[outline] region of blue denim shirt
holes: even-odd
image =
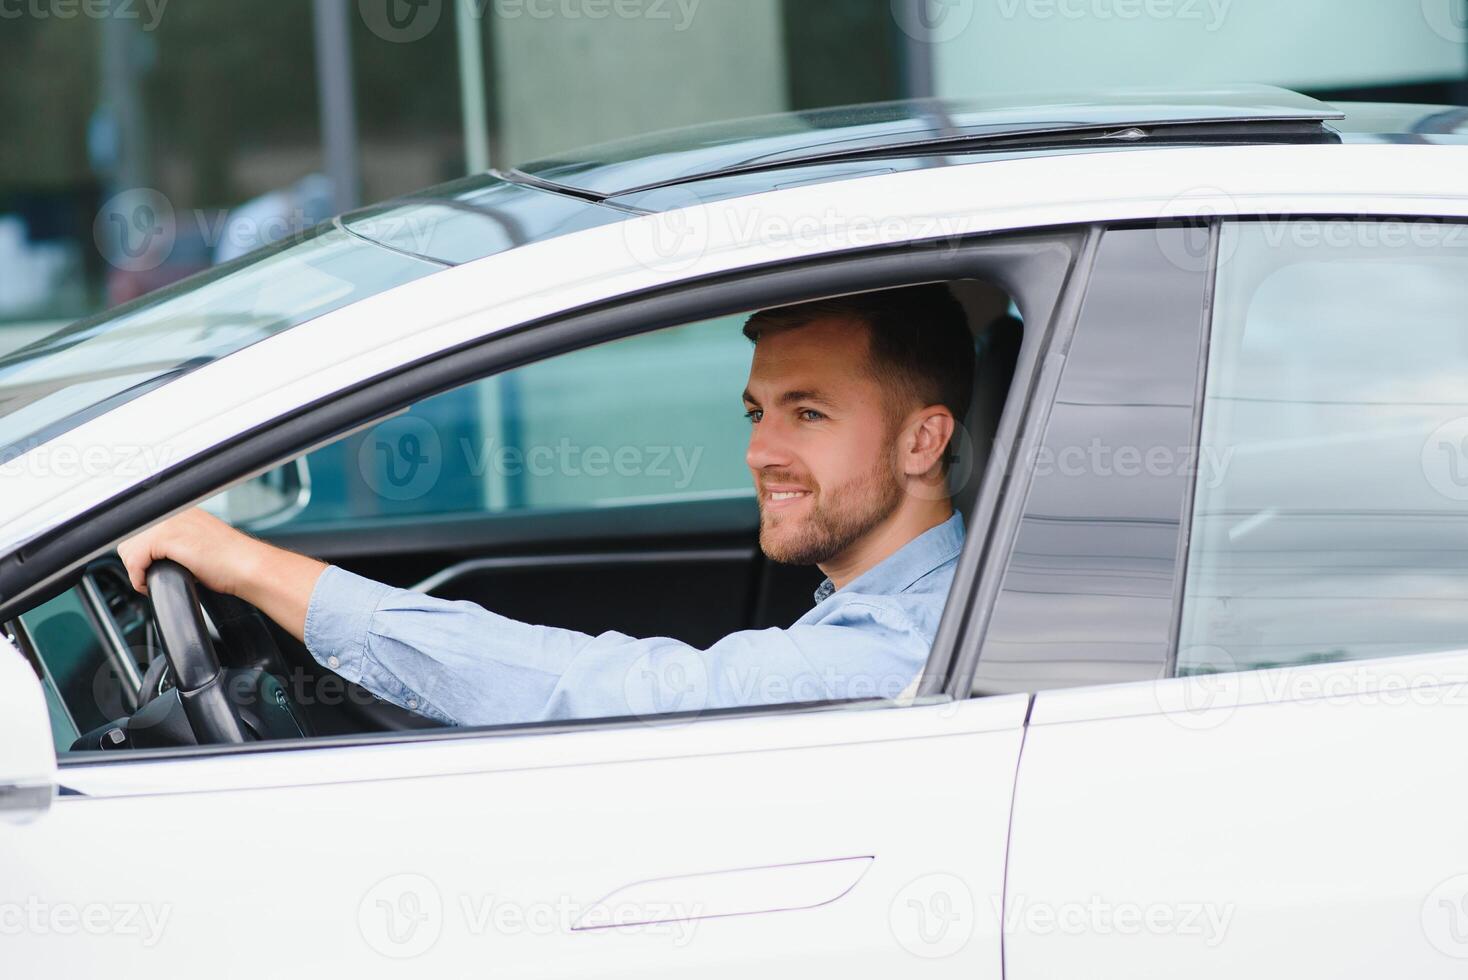
[[[816,605],[788,629],[740,630],[701,650],[670,638],[637,639],[614,631],[595,635],[513,621],[466,600],[450,601],[385,585],[332,566],[321,575],[310,599],[305,626],[305,644],[315,660],[384,699],[447,724],[481,725],[555,719],[634,716],[773,703],[897,696],[916,678],[926,662],[944,607],[964,535],[962,517],[956,513],[839,590],[827,580],[816,593]]]

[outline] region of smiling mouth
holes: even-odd
[[[790,491],[782,490],[780,491],[765,491],[762,502],[762,507],[765,511],[773,513],[797,506],[799,502],[813,495],[812,491]]]

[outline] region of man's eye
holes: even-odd
[[[825,417],[821,412],[810,409],[804,409],[799,412],[800,417],[806,421],[816,421],[823,420]]]
[[[743,414],[745,418],[752,423],[757,423],[760,419],[762,415],[762,410],[755,409],[747,411]]]

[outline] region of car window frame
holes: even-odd
[[[1028,324],[1000,427],[1020,430],[1040,374],[1039,352],[1075,288],[1075,272],[1087,243],[1102,226],[1085,222],[987,231],[960,239],[907,243],[766,265],[632,293],[531,321],[423,359],[226,442],[159,475],[148,484],[147,493],[127,492],[80,515],[23,549],[26,564],[47,568],[45,585],[32,585],[23,598],[32,605],[71,586],[78,570],[134,530],[189,507],[230,485],[388,418],[409,405],[495,373],[588,346],[705,319],[827,295],[974,278],[994,281],[1017,299],[1021,284],[1007,282],[994,269],[1040,247],[1067,249],[1067,264],[1044,322]],[[655,718],[621,717],[404,731],[134,751],[69,753],[58,761],[64,767],[362,745],[599,730],[710,718],[898,706],[950,700],[948,684],[975,596],[973,585],[1000,493],[991,480],[1014,470],[1010,454],[1000,451],[991,457],[942,619],[916,694],[907,698],[785,703],[660,715]]]

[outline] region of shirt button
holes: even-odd
[[[334,669],[340,666],[339,658],[335,656],[330,656],[326,662],[329,667]]]
[[[407,707],[411,710],[416,710],[418,707],[418,700],[410,698],[407,702]]]

